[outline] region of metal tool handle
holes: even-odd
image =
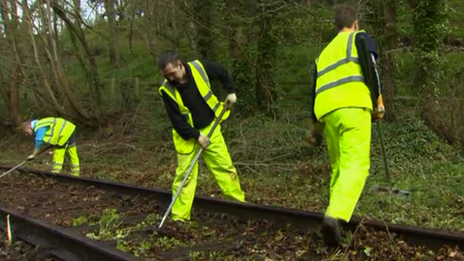
[[[0,178],[1,178],[6,175],[10,173],[20,167],[25,164],[28,160],[26,160],[24,161],[11,169],[1,175],[0,174]]]
[[[176,192],[176,193],[164,215],[158,228],[159,229],[161,228],[164,223],[176,200],[179,194],[191,172],[194,166],[195,165],[204,149],[202,146],[194,158],[181,183]],[[218,116],[209,132],[207,137],[210,138],[214,132],[214,131],[222,118],[224,114],[227,110],[229,106],[229,102],[225,102],[225,103],[224,107],[219,116]]]
[[[391,188],[393,186],[392,181],[390,176],[388,160],[387,159],[385,147],[384,143],[383,136],[380,124],[380,120],[378,123],[377,121],[377,125],[381,147],[382,155],[385,167],[385,173],[388,184]]]
[[[26,160],[22,162],[8,171],[4,173],[1,176],[0,174],[0,178],[1,178],[6,175],[10,173],[23,165],[29,161],[29,160],[26,159]],[[37,153],[37,156],[41,154],[46,151],[52,147],[50,144],[49,146],[48,146]]]

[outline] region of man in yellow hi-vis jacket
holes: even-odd
[[[49,117],[37,120],[28,120],[22,123],[21,128],[26,135],[31,135],[35,134],[35,148],[32,154],[27,159],[33,159],[39,152],[43,144],[46,143],[53,145],[53,164],[52,173],[60,173],[62,169],[66,152],[68,153],[71,163],[71,175],[79,176],[80,172],[80,167],[75,138],[75,131],[76,127],[71,121],[56,117]]]
[[[365,182],[369,174],[370,162],[371,121],[383,117],[384,109],[381,94],[379,76],[376,69],[360,62],[365,55],[361,50],[361,35],[365,40],[368,52],[366,59],[370,59],[375,63],[377,56],[377,51],[373,40],[362,30],[358,30],[357,14],[350,6],[340,5],[337,9],[335,15],[335,24],[339,33],[325,48],[315,62],[314,85],[311,92],[313,127],[307,135],[308,142],[320,145],[323,131],[326,137],[331,162],[332,174],[330,185],[330,202],[325,214],[322,229],[325,243],[329,245],[339,245],[341,238],[339,221],[349,222],[355,207],[364,187]],[[377,80],[373,86],[367,86],[365,81],[367,73]],[[375,101],[371,95],[371,91],[376,94]]]
[[[175,51],[165,51],[159,56],[158,65],[166,79],[159,89],[159,93],[162,97],[168,115],[173,126],[172,134],[177,154],[178,165],[172,187],[172,191],[174,195],[200,147],[204,147],[203,157],[208,167],[211,171],[219,185],[224,196],[228,199],[244,202],[245,197],[240,185],[236,169],[233,166],[219,123],[210,139],[206,136],[213,125],[216,118],[221,112],[224,106],[211,91],[210,79],[216,79],[221,82],[227,91],[227,100],[231,105],[237,101],[230,75],[222,65],[205,60],[196,60],[189,62],[183,62]],[[181,222],[191,219],[191,209],[195,193],[198,173],[198,164],[197,162],[172,208],[172,220]],[[227,111],[222,118],[223,121],[229,117],[231,111]]]

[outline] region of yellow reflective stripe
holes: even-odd
[[[53,124],[53,120],[49,120],[47,121],[37,121],[36,125],[35,126],[34,131],[35,131],[39,128],[49,126],[51,124]]]
[[[34,129],[37,130],[39,128],[48,126],[54,122],[52,121],[48,121],[50,122],[45,122],[38,124],[37,123]]]
[[[342,65],[350,62],[354,62],[359,64],[359,59],[356,57],[352,57],[352,53],[353,39],[355,33],[354,32],[349,35],[347,49],[346,58],[344,58],[340,60],[335,63],[330,65],[317,73],[317,78],[318,78],[331,71]]]

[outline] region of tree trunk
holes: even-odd
[[[10,61],[16,61],[16,65],[14,62],[10,62],[9,88],[8,91],[9,103],[9,107],[10,115],[14,123],[18,126],[21,124],[20,98],[18,84],[18,77],[20,73],[20,69],[18,64],[20,64],[20,60],[16,42],[16,38],[14,30],[17,28],[18,24],[17,12],[16,3],[10,3],[10,7],[6,0],[0,0],[0,12],[3,22],[3,28],[7,39],[9,44],[12,51],[9,55]],[[12,19],[10,21],[9,15],[12,15]]]
[[[418,68],[418,71],[414,79],[414,86],[417,88],[421,98],[420,103],[421,112],[424,122],[436,135],[449,143],[453,143],[457,139],[457,135],[453,129],[446,125],[445,121],[440,115],[440,105],[437,96],[438,90],[437,81],[442,77],[440,67],[443,60],[442,55],[442,49],[443,41],[436,39],[443,39],[445,32],[443,28],[447,18],[447,0],[422,0],[418,1],[412,0],[408,0],[413,10],[413,15],[414,33],[415,39],[414,43],[415,51],[415,63]]]
[[[237,0],[225,0],[230,31],[228,30],[230,51],[230,56],[232,63],[231,74],[234,82],[236,94],[238,98],[237,107],[238,111],[242,114],[252,114],[256,106],[256,102],[254,90],[255,81],[254,74],[255,69],[252,60],[249,56],[250,40],[248,33],[249,33],[249,24],[242,23],[237,17],[238,15],[249,12],[246,8],[240,8]]]
[[[81,17],[81,14],[82,12],[80,4],[81,4],[81,0],[73,0],[73,7],[74,11],[78,17]],[[81,24],[78,18],[75,22],[76,26],[81,27]]]
[[[396,113],[394,100],[395,94],[395,86],[396,66],[396,62],[395,57],[393,53],[388,53],[389,50],[393,50],[397,48],[398,44],[397,43],[398,36],[397,32],[396,15],[396,0],[384,0],[383,11],[385,24],[383,33],[385,38],[384,47],[381,53],[382,57],[385,61],[385,65],[386,69],[384,72],[384,83],[382,93],[383,91],[383,99],[385,104],[386,110],[385,119],[388,121],[396,121]]]
[[[110,61],[115,67],[116,68],[121,68],[119,56],[117,48],[117,43],[118,35],[116,25],[115,14],[116,16],[115,9],[115,1],[113,0],[104,0],[104,3],[108,21],[109,35],[110,33],[109,53]]]
[[[195,0],[193,4],[193,8],[194,12],[193,16],[195,21],[196,33],[196,45],[198,52],[202,58],[205,58],[210,60],[214,60],[214,37],[210,26],[212,22],[212,15],[214,11],[214,0],[207,0],[199,1]]]
[[[155,63],[157,62],[158,54],[157,37],[156,39],[157,34],[158,33],[156,33],[159,28],[159,22],[156,18],[156,9],[157,11],[156,5],[155,7],[156,2],[150,1],[146,1],[145,3],[146,7],[144,16],[144,20],[146,20],[146,22],[145,26],[147,26],[146,33],[148,50],[152,56]]]
[[[263,15],[259,22],[260,30],[260,36],[258,40],[257,74],[256,95],[257,105],[260,110],[270,111],[274,109],[273,105],[278,101],[278,84],[276,78],[277,50],[279,31],[276,26],[277,22],[276,13],[271,12],[273,6],[264,1],[260,4],[264,7],[262,9]]]
[[[91,52],[86,40],[85,35],[80,27],[78,27],[68,19],[63,9],[58,5],[54,2],[52,2],[51,5],[53,9],[54,13],[56,13],[66,24],[68,28],[77,38],[82,45],[84,49],[85,53],[90,65],[91,72],[88,76],[89,82],[92,87],[91,96],[94,102],[94,106],[98,109],[102,102],[101,89],[101,84],[99,80],[98,67],[96,61]],[[83,67],[84,71],[87,70]],[[79,56],[78,52],[76,55]]]

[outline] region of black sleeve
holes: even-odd
[[[381,93],[381,87],[380,74],[375,63],[376,62],[378,57],[378,53],[374,40],[366,33],[363,32],[356,35],[355,44],[358,51],[358,56],[361,58],[364,54],[360,51],[362,50],[361,48],[360,35],[364,35],[366,40],[367,49],[370,53],[374,55],[374,69],[369,71],[365,64],[361,63],[360,64],[361,68],[364,75],[368,73],[370,73],[374,82],[373,81],[374,86],[369,86],[372,90],[376,90],[376,99]],[[367,57],[367,59],[372,59],[372,57]]]
[[[194,128],[191,127],[181,113],[176,102],[163,91],[162,98],[168,115],[171,121],[173,127],[177,132],[184,140],[188,140],[192,138],[198,139],[200,132]]]
[[[228,94],[233,93],[234,93],[234,88],[232,78],[225,67],[218,63],[213,62],[203,59],[201,60],[200,60],[210,80],[219,80],[222,84],[223,86],[226,90]]]
[[[312,120],[317,121],[317,118],[315,114],[314,109],[316,93],[316,89],[317,73],[317,68],[316,64],[314,64],[313,81],[313,83],[310,90],[310,116]]]
[[[360,48],[360,36],[362,35],[364,36],[366,40],[367,50],[373,54],[374,54],[376,60],[378,57],[378,51],[375,43],[373,39],[368,34],[364,32],[361,32],[356,35],[355,43],[358,50],[359,52]]]

